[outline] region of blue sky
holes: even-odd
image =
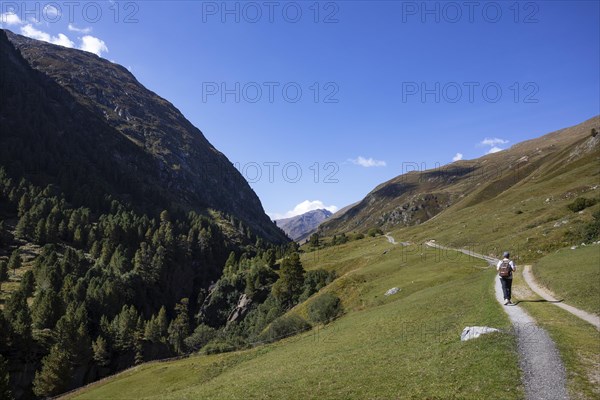
[[[472,159],[534,137],[578,123],[600,113],[600,13],[598,1],[469,2],[355,1],[319,2],[312,1],[234,2],[178,1],[58,2],[0,2],[3,26],[18,33],[93,52],[129,68],[145,86],[172,102],[240,169],[259,196],[266,211],[273,217],[287,216],[317,207],[340,208],[361,199],[375,186],[410,169],[436,168],[458,159]]]

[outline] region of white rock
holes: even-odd
[[[499,330],[495,328],[487,327],[483,326],[474,326],[470,327],[465,327],[461,334],[461,341],[466,341],[472,339],[478,338],[480,335],[495,332],[499,332]]]
[[[385,294],[385,296],[388,296],[393,295],[399,292],[401,290],[397,287],[396,287],[389,289]]]

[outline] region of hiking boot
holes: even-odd
[[[510,304],[510,300],[506,299],[505,298],[504,305],[506,305]]]

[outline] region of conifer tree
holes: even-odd
[[[41,218],[38,222],[34,231],[34,236],[33,238],[36,243],[40,245],[44,244],[46,239],[46,224],[45,219]]]
[[[169,325],[165,307],[163,305],[160,310],[156,319],[159,335],[160,338],[164,338],[166,339],[168,332],[168,327]]]
[[[30,311],[27,302],[27,298],[22,290],[18,290],[13,293],[5,305],[4,312],[6,318],[10,323],[15,333],[22,339],[27,340],[31,335],[31,323],[32,323]]]
[[[35,373],[35,377],[33,383],[33,390],[36,395],[40,397],[45,397],[54,396],[64,392],[69,389],[69,384],[72,372],[72,364],[68,353],[57,344],[51,348],[49,355],[43,358],[41,369]]]
[[[43,290],[38,291],[34,300],[32,316],[34,327],[38,329],[53,329],[62,314],[62,303],[60,298],[53,288],[48,288]]]
[[[102,336],[98,336],[98,338],[92,343],[93,355],[94,360],[101,366],[105,367],[110,364],[110,353],[108,349],[108,345],[106,340]]]
[[[7,363],[3,356],[0,353],[0,399],[12,400],[13,398],[10,388],[9,376]]]
[[[8,268],[13,270],[14,275],[16,276],[16,270],[22,267],[22,261],[19,249],[15,249],[12,253],[8,263]]]
[[[304,272],[298,253],[294,252],[282,261],[281,270],[281,278],[272,286],[272,293],[276,300],[285,308],[289,308],[296,303],[301,293],[304,282]]]
[[[26,297],[31,297],[33,294],[35,287],[35,280],[33,272],[29,270],[24,273],[24,274],[21,280],[20,287],[20,291],[21,289]]]
[[[188,299],[184,298],[175,308],[176,316],[168,327],[169,341],[173,347],[174,351],[182,355],[185,351],[184,339],[189,336],[189,330]]]
[[[1,290],[2,282],[6,281],[9,279],[8,272],[8,264],[6,261],[2,260],[1,262],[0,260],[0,292]]]
[[[156,317],[155,315],[151,315],[153,316],[146,322],[144,330],[144,338],[149,341],[156,343],[160,341],[160,335]]]

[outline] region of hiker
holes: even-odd
[[[516,271],[516,267],[514,263],[510,258],[510,252],[503,252],[503,259],[498,262],[497,266],[497,270],[499,274],[499,278],[501,282],[503,293],[504,301],[504,305],[509,305],[513,304],[511,301],[511,291],[513,276],[513,272]]]

